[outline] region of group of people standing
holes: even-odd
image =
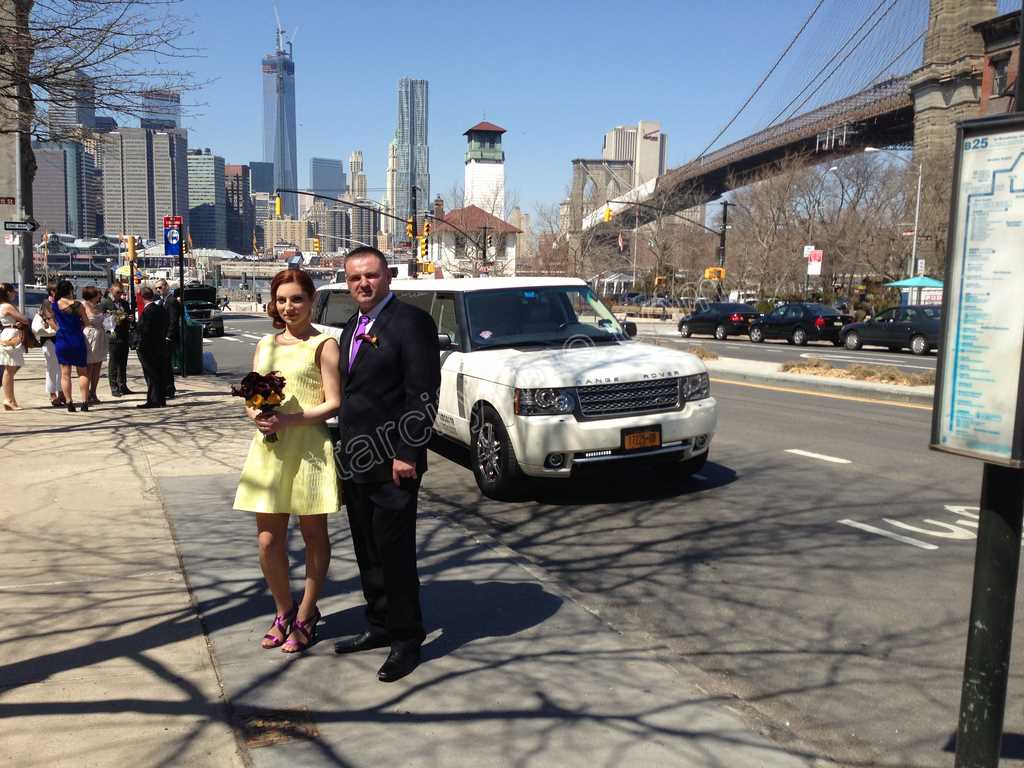
[[[136,323],[136,312],[126,299],[124,286],[115,282],[105,296],[96,286],[85,286],[78,300],[73,283],[67,280],[49,282],[47,296],[31,321],[15,307],[16,290],[8,283],[0,283],[0,365],[3,369],[3,410],[20,410],[14,387],[15,374],[24,364],[25,349],[40,346],[46,366],[45,388],[52,407],[66,407],[68,412],[76,412],[72,378],[78,378],[79,407],[84,411],[101,402],[97,393],[103,361],[108,359],[108,378],[111,395],[117,397],[134,394],[127,386],[127,364],[134,333],[148,386],[147,401],[138,407],[163,407],[175,392],[170,350],[177,342],[180,304],[164,280],[157,282],[156,291],[148,287],[141,288],[142,308]],[[151,303],[155,308],[146,313]]]

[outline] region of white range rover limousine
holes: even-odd
[[[577,278],[494,278],[392,280],[395,296],[428,312],[438,326],[442,372],[435,432],[468,447],[473,471],[481,491],[492,498],[515,498],[523,491],[523,477],[569,478],[577,467],[624,460],[649,462],[662,475],[677,477],[695,473],[704,465],[717,421],[717,402],[711,397],[707,368],[695,355],[634,341],[635,324],[626,322],[623,327],[585,283]],[[316,326],[340,338],[343,327],[358,308],[344,283],[319,287],[313,312]]]

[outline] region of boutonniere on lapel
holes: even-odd
[[[379,348],[379,340],[377,336],[371,334],[367,334],[359,334],[356,338],[362,342],[367,343],[375,349]]]

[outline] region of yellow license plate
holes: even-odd
[[[623,430],[622,439],[623,449],[627,451],[661,447],[661,433],[660,428],[645,428],[647,429],[627,430]]]

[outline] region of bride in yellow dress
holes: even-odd
[[[253,370],[265,374],[275,370],[285,378],[284,401],[272,414],[262,414],[260,410],[246,407],[259,432],[253,437],[236,493],[234,509],[256,513],[261,568],[277,608],[274,621],[260,644],[266,649],[279,647],[286,653],[302,652],[316,640],[316,625],[321,617],[317,605],[331,558],[326,515],[340,510],[340,493],[330,437],[324,422],[336,414],[340,405],[339,345],[334,338],[313,328],[311,320],[315,287],[308,274],[300,270],[283,270],[273,278],[268,313],[281,332],[262,337],[254,355]],[[296,603],[290,589],[287,542],[289,517],[296,514],[305,545],[306,561],[305,589],[301,601]],[[277,433],[279,439],[268,443],[263,437]]]

